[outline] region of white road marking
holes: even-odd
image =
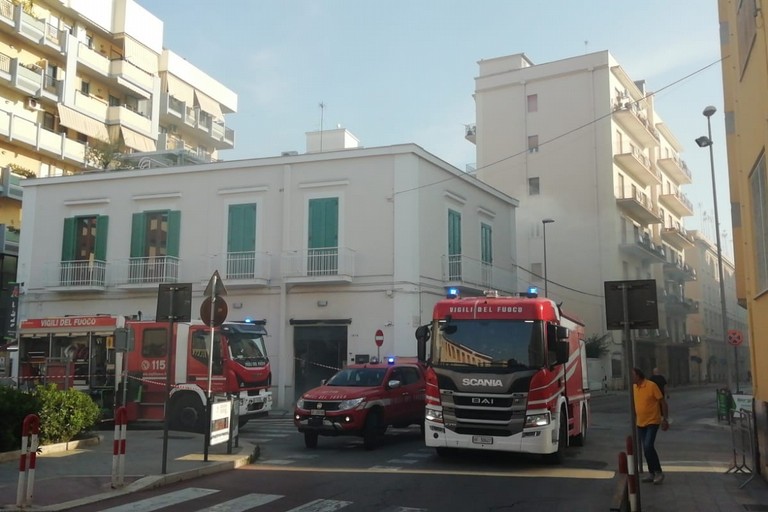
[[[149,512],[163,508],[172,505],[191,500],[219,492],[218,490],[191,487],[184,489],[164,494],[134,502],[106,509],[100,512]]]
[[[198,512],[244,512],[251,509],[277,500],[283,497],[282,495],[262,494],[252,493],[225,502],[219,503],[211,507],[199,510]]]

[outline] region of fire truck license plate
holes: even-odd
[[[319,409],[312,409],[310,413],[313,416],[324,416],[325,414],[325,410]]]
[[[490,436],[473,436],[472,441],[475,444],[493,444],[493,438]]]

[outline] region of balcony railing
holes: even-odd
[[[330,280],[350,281],[354,276],[356,253],[352,249],[341,247],[329,247],[325,248],[315,248],[285,253],[282,259],[283,276],[287,278],[297,278],[326,282]]]
[[[442,259],[443,280],[446,287],[453,286],[458,286],[480,292],[487,290],[495,290],[512,293],[515,291],[515,274],[511,271],[481,260],[460,254],[444,255]]]
[[[689,216],[693,215],[693,204],[683,193],[677,190],[675,190],[659,195],[659,200],[664,201],[670,210],[680,217]]]
[[[661,223],[661,218],[650,196],[641,190],[628,188],[622,189],[619,186],[616,190],[617,204],[623,208],[628,214],[643,225]]]
[[[661,184],[661,174],[653,165],[650,160],[635,145],[631,144],[630,152],[617,154],[613,157],[621,167],[635,179],[639,181],[644,186]]]
[[[74,260],[60,262],[57,274],[59,275],[58,286],[67,287],[78,287],[101,288],[105,287],[106,283],[106,262],[98,260]]]
[[[666,158],[661,158],[657,160],[659,166],[673,178],[677,183],[684,184],[690,184],[692,181],[692,174],[684,160],[680,159],[676,154],[674,157]]]
[[[253,251],[245,251],[241,252],[231,252],[226,254],[225,279],[229,280],[252,281],[256,280],[261,281],[268,281],[270,278],[270,255],[267,253],[261,253]]]
[[[180,262],[180,258],[169,256],[157,256],[155,257],[134,257],[127,260],[115,262],[113,280],[115,285],[136,285],[162,283],[173,283],[178,282]]]
[[[646,147],[654,146],[658,145],[660,137],[658,131],[649,121],[644,112],[639,109],[636,102],[628,100],[622,101],[615,101],[613,106],[615,118],[620,121],[628,133],[629,133]]]
[[[0,224],[0,251],[2,254],[9,255],[18,256],[19,240],[19,230],[11,226]]]

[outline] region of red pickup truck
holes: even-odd
[[[334,436],[347,435],[362,436],[366,450],[375,449],[388,426],[401,427],[417,424],[424,428],[425,394],[424,368],[416,362],[388,358],[384,361],[350,365],[336,373],[322,385],[303,394],[296,404],[293,423],[304,436],[306,448],[317,448],[318,436]]]

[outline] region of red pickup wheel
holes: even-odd
[[[379,437],[382,432],[382,427],[380,426],[381,418],[379,411],[375,410],[371,410],[367,416],[363,432],[364,448],[367,450],[374,450],[378,445],[379,441]]]
[[[317,448],[318,442],[318,438],[319,436],[317,432],[304,432],[305,447],[309,449],[313,449]]]

